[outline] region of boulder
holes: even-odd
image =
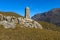
[[[2,21],[1,20],[1,25],[3,25],[5,29],[6,28],[15,28],[16,26],[16,24],[12,22]]]

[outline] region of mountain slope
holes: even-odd
[[[0,25],[0,40],[60,40],[60,32],[55,31],[51,31],[50,29],[50,31],[42,29],[43,30],[39,29],[31,28],[33,29],[29,28],[21,28],[18,26],[14,29],[8,29],[2,28]]]
[[[55,25],[51,24],[48,25],[48,23],[44,22],[37,21],[44,27],[43,29],[37,28],[26,28],[28,27],[24,28],[22,28],[20,27],[24,25],[20,25],[18,24],[17,23],[16,28],[12,29],[13,28],[6,29],[2,26],[4,25],[0,25],[0,40],[60,40],[60,32],[58,28],[56,26],[56,31],[55,29]],[[8,16],[12,15],[16,16],[14,12],[13,15],[11,12],[10,15],[6,15],[6,12],[4,15]],[[45,29],[50,28],[47,30]],[[53,29],[52,27],[53,25]],[[33,24],[32,23],[32,25],[33,25]],[[50,25],[51,25],[51,26],[50,27]],[[57,29],[58,29],[58,30],[57,31]]]
[[[34,15],[32,18],[34,20],[43,21],[51,23],[58,25],[60,25],[60,8],[57,8],[53,9],[47,12],[39,14]]]
[[[54,24],[42,21],[36,21],[39,23],[43,26],[44,29],[49,30],[56,31],[60,32],[60,26],[54,25]]]

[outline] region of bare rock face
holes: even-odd
[[[25,27],[34,28],[38,28],[43,29],[42,26],[43,25],[41,25],[37,22],[33,20],[29,19],[24,19],[23,24]]]
[[[39,28],[42,29],[42,24],[41,26],[38,22],[34,21],[33,20],[33,24],[35,28]]]
[[[15,28],[16,26],[16,24],[12,22],[11,23],[4,20],[5,21],[1,21],[0,25],[3,25],[5,29],[6,28]]]
[[[11,22],[12,20],[12,16],[8,16],[6,17],[8,22]]]
[[[29,28],[40,28],[40,29],[44,29],[42,28],[42,25],[39,24],[39,23],[31,19],[23,18],[23,17],[18,17],[17,19],[16,17],[13,16],[4,16],[2,15],[1,17],[3,18],[0,18],[1,19],[1,21],[0,21],[0,25],[3,25],[4,26],[4,28],[15,28],[17,24],[22,25],[22,27],[29,27]],[[4,19],[2,20],[2,19]],[[3,16],[3,17],[2,16]]]

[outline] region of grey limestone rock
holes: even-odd
[[[6,28],[15,28],[16,26],[16,24],[12,22],[2,21],[1,20],[1,25],[3,25],[5,29]]]
[[[43,25],[41,25],[37,22],[31,19],[29,19],[21,17],[15,18],[17,17],[11,16],[6,16],[0,15],[1,18],[0,18],[2,21],[0,21],[0,25],[3,25],[5,29],[6,28],[15,28],[16,26],[16,24],[22,25],[22,27],[26,27],[33,28],[38,28],[43,29],[42,26]],[[3,20],[2,19],[3,17]]]

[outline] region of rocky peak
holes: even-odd
[[[51,10],[55,12],[56,11],[60,11],[60,8],[55,8]]]

